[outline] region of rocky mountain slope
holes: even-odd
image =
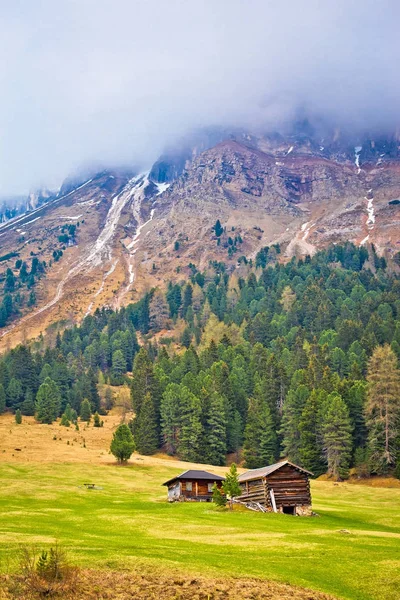
[[[34,255],[46,263],[46,275],[35,286],[37,303],[0,331],[1,345],[14,344],[26,337],[35,337],[55,322],[75,322],[104,304],[117,307],[139,298],[144,290],[163,285],[168,280],[188,277],[194,266],[200,270],[207,269],[210,260],[225,262],[230,270],[237,269],[239,257],[254,258],[262,247],[280,243],[282,261],[292,256],[309,254],[324,245],[348,240],[358,244],[373,243],[379,252],[390,258],[400,250],[400,155],[398,139],[349,141],[335,132],[324,138],[310,135],[303,130],[289,135],[257,136],[242,132],[229,135],[222,131],[198,137],[192,145],[188,142],[166,153],[147,173],[134,174],[123,171],[103,171],[84,181],[69,179],[62,187],[59,194],[25,214],[0,225],[0,279],[8,267],[15,270],[16,257],[28,263]],[[218,219],[225,230],[217,236],[213,227]]]

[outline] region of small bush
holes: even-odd
[[[21,424],[22,422],[22,417],[21,412],[18,408],[15,414],[15,420],[16,424]]]
[[[19,572],[17,579],[25,594],[29,594],[33,597],[65,597],[76,589],[78,574],[78,569],[69,565],[65,550],[56,544],[56,545],[48,550],[38,550],[27,547],[22,548],[20,552],[19,563]]]

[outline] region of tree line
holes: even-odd
[[[84,398],[89,401],[93,412],[102,410],[96,384],[100,376],[113,385],[129,384],[135,417],[130,424],[138,452],[151,454],[160,448],[185,460],[224,465],[227,453],[242,453],[246,467],[256,468],[285,457],[318,475],[327,471],[335,477],[345,478],[353,466],[360,475],[400,472],[400,380],[398,362],[400,355],[400,279],[373,250],[348,244],[328,248],[311,257],[282,264],[276,261],[277,253],[263,249],[258,266],[242,263],[236,273],[228,274],[223,263],[214,263],[201,274],[192,264],[188,282],[170,282],[165,290],[151,290],[138,302],[116,312],[104,308],[58,336],[55,346],[34,351],[22,345],[0,358],[0,401],[13,410],[37,412],[39,388],[51,380],[60,392],[56,412],[59,417],[68,405],[79,413]],[[144,344],[139,347],[136,332],[140,331]],[[162,332],[156,344],[152,335]]]

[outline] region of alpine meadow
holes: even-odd
[[[179,0],[28,1],[4,2],[0,27],[0,84],[0,474],[0,600],[398,600],[400,585],[400,111],[398,78],[400,5],[393,0],[338,0],[334,3],[294,0],[281,4],[260,0],[183,3]]]

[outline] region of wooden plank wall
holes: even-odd
[[[297,506],[311,505],[311,496],[308,475],[286,464],[285,466],[269,475],[266,480],[268,490],[273,489],[278,510],[282,506]]]
[[[269,490],[273,489],[278,510],[283,506],[300,506],[311,505],[311,496],[308,476],[289,465],[286,465],[266,477],[241,483],[242,494],[239,499],[244,502],[258,502],[268,508],[272,508]]]

